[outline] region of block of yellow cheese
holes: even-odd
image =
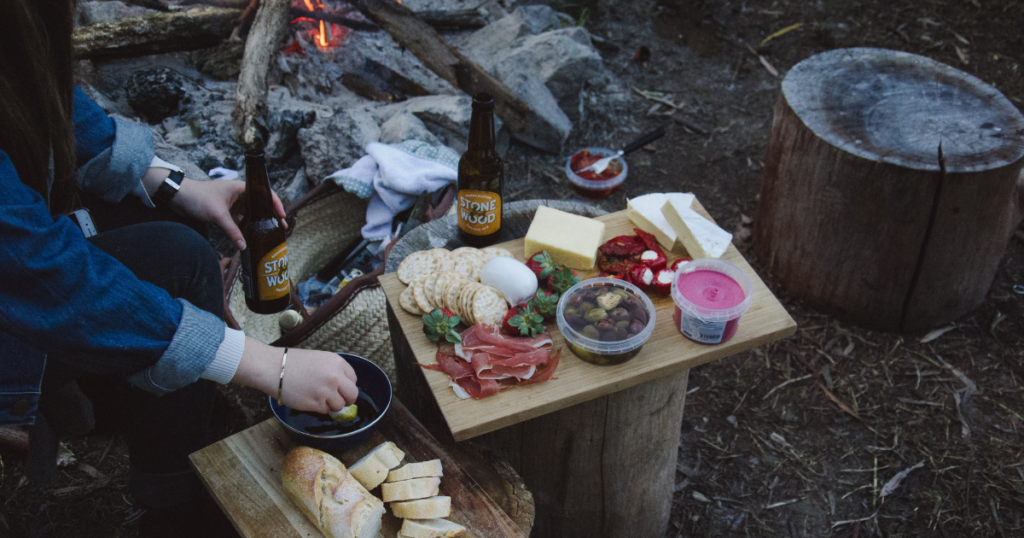
[[[605,227],[604,223],[593,219],[564,212],[540,205],[526,235],[524,259],[539,251],[546,250],[555,262],[576,269],[590,269],[594,267],[598,248],[602,243]]]

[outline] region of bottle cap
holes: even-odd
[[[480,92],[474,95],[472,104],[473,108],[478,107],[493,108],[494,104],[494,98],[489,94],[485,92]]]

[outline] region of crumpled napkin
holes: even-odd
[[[366,147],[367,155],[361,158],[350,167],[336,172],[326,177],[346,190],[364,199],[370,199],[366,215],[366,223],[361,231],[363,237],[368,240],[390,241],[394,216],[412,206],[423,191],[433,192],[456,180],[459,156],[453,149],[443,146],[432,146],[424,141],[408,140],[398,144],[369,143]]]

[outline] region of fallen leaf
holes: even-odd
[[[995,331],[997,326],[1009,316],[997,311],[996,315],[990,327],[990,334],[995,338]]]
[[[960,60],[964,65],[969,65],[969,58],[967,53],[958,46],[954,45],[955,52]]]
[[[924,466],[924,460],[915,465],[898,473],[884,485],[879,496],[884,499],[885,497],[894,493],[904,479],[913,471]]]
[[[766,37],[759,45],[763,47],[767,43],[772,40],[785,34],[804,26],[804,23],[796,23],[779,30]]]
[[[933,330],[925,335],[925,336],[917,341],[922,344],[931,342],[937,339],[947,333],[957,328],[957,324],[952,324],[952,325]]]
[[[779,73],[775,67],[762,55],[758,55],[758,59],[767,70],[771,74],[775,77],[779,77]]]
[[[692,493],[692,497],[696,500],[700,502],[706,503],[710,503],[712,501],[704,495],[697,491],[693,491]]]

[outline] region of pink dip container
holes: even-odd
[[[725,261],[707,258],[695,260],[684,265],[677,271],[671,287],[671,295],[676,305],[673,319],[676,326],[684,336],[696,342],[704,344],[718,344],[730,340],[736,333],[742,315],[749,309],[752,298],[752,282],[741,269]]]

